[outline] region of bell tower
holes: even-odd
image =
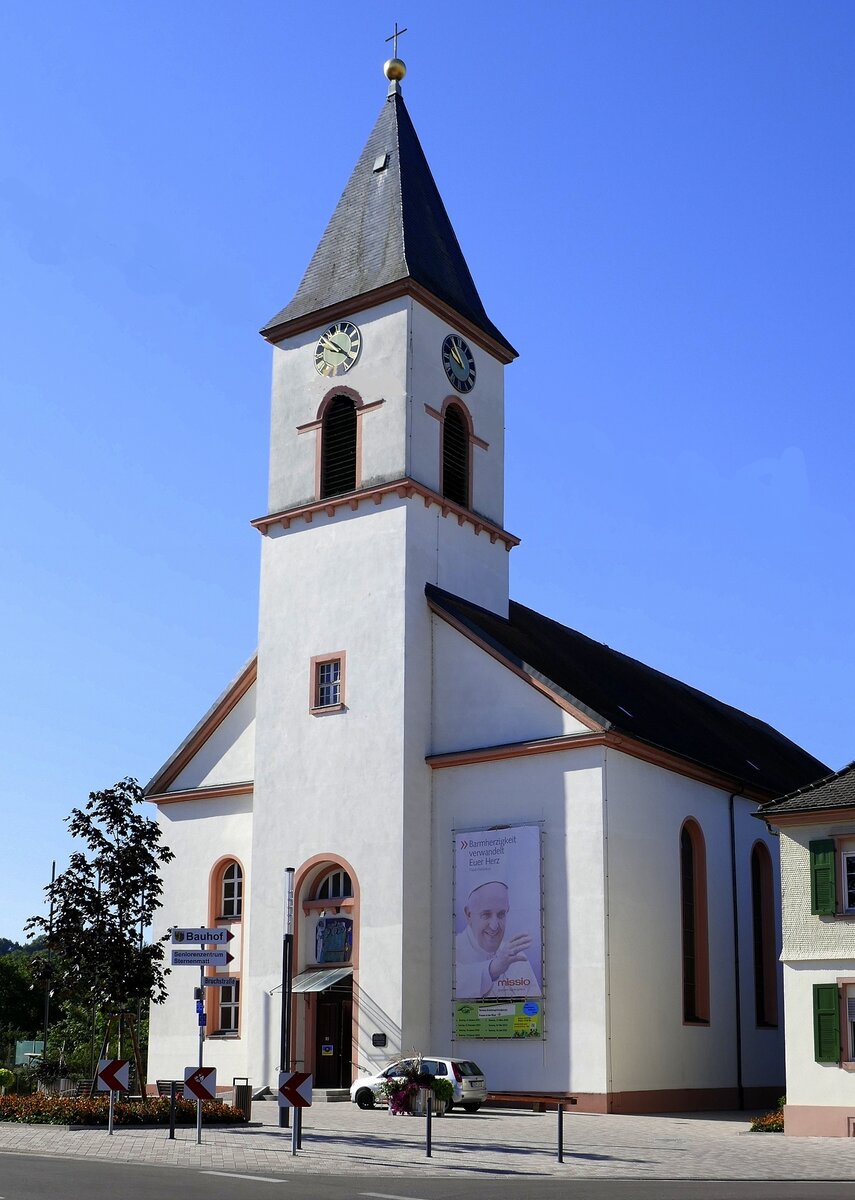
[[[429,1043],[431,782],[424,758],[431,748],[432,663],[431,619],[423,589],[428,582],[504,615],[508,605],[508,552],[518,541],[503,528],[504,368],[517,354],[485,312],[400,92],[405,65],[395,57],[384,66],[389,87],[380,114],[293,299],[260,331],[274,348],[268,513],[253,522],[264,536],[261,575],[252,872],[272,882],[269,891],[256,887],[250,921],[251,976],[270,989],[278,982],[280,946],[267,932],[279,923],[281,869],[328,857],[351,865],[360,897],[352,985],[399,1033],[388,1051]],[[254,1078],[268,1078],[276,1055],[273,1029],[263,1036],[267,1058],[250,1067]],[[311,1063],[310,1017],[297,1035],[296,1058]],[[360,1034],[354,1017],[352,1060],[356,1064]]]

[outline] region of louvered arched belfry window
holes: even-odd
[[[324,412],[322,427],[321,474],[321,498],[337,495],[356,489],[357,427],[356,407],[353,399],[344,395],[334,397]]]
[[[452,403],[446,407],[442,427],[442,490],[444,497],[466,507],[470,507],[469,426],[463,411],[459,405]]]

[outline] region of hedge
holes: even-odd
[[[107,1125],[109,1101],[106,1095],[93,1098],[46,1095],[42,1092],[26,1096],[8,1095],[0,1098],[0,1121],[43,1124],[74,1125]],[[169,1125],[169,1097],[153,1097],[133,1102],[117,1100],[114,1106],[114,1126],[153,1125]],[[202,1103],[202,1122],[208,1125],[245,1124],[246,1118],[241,1109],[214,1101],[207,1101]],[[177,1097],[176,1104],[176,1123],[180,1125],[196,1125],[196,1102]]]

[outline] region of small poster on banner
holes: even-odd
[[[543,1007],[541,1001],[513,1002],[464,1002],[455,1004],[455,1038],[539,1039],[543,1038]]]

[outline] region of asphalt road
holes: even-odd
[[[656,1180],[635,1181],[496,1178],[473,1180],[424,1179],[417,1182],[384,1176],[372,1181],[369,1177],[313,1176],[270,1177],[181,1168],[2,1153],[0,1157],[0,1200],[114,1200],[118,1197],[141,1200],[264,1200],[280,1196],[295,1200],[710,1200],[853,1200],[853,1182],[666,1181]]]

